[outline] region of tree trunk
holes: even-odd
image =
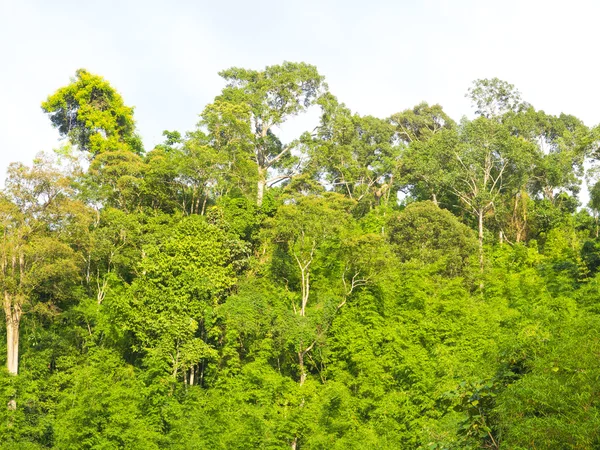
[[[257,206],[262,206],[266,184],[266,175],[267,169],[265,168],[259,167],[258,170],[257,194]]]
[[[300,316],[305,316],[306,308],[308,301],[310,289],[310,279],[309,281],[310,274],[310,270],[302,270],[302,296]]]
[[[480,270],[482,274],[484,270],[484,256],[483,243],[484,235],[483,220],[484,210],[479,210],[478,213],[478,227],[479,249],[479,254]]]
[[[14,304],[13,302],[13,298],[7,291],[4,294],[3,308],[5,313],[7,337],[7,367],[9,374],[17,376],[18,372],[19,358],[19,330],[20,320],[22,312],[20,298],[14,298]],[[9,410],[16,410],[16,399],[12,397],[9,401],[7,406]]]
[[[17,299],[13,304],[13,299],[9,293],[5,292],[4,295],[4,310],[6,322],[7,336],[7,368],[10,374],[14,375],[18,375],[19,339],[19,328],[22,311],[20,302]]]
[[[302,386],[306,380],[307,376],[304,363],[304,354],[305,354],[303,350],[298,351],[299,365],[300,375],[299,382],[300,386]]]

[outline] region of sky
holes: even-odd
[[[0,172],[4,172],[11,161],[29,163],[38,152],[52,150],[60,145],[59,137],[39,105],[58,88],[66,85],[79,67],[105,77],[122,95],[126,104],[134,106],[137,125],[147,150],[163,140],[162,130],[188,131],[194,129],[201,111],[220,91],[224,84],[217,72],[232,66],[259,69],[285,61],[306,62],[315,65],[328,83],[331,92],[355,112],[385,117],[421,102],[438,103],[456,120],[473,112],[464,94],[474,79],[497,77],[516,85],[525,100],[550,114],[569,113],[581,118],[588,125],[600,124],[598,77],[597,21],[600,16],[600,1],[476,0],[265,1],[107,0],[102,1],[66,0],[0,0]],[[284,141],[311,127],[317,116],[315,112],[286,125],[281,131]]]

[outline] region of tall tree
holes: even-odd
[[[396,128],[397,139],[407,144],[417,141],[425,141],[431,138],[432,136],[445,130],[451,130],[456,128],[456,123],[444,112],[442,107],[438,104],[430,106],[427,102],[422,102],[414,107],[392,115],[389,119],[390,123]]]
[[[455,122],[445,113],[440,105],[429,105],[423,102],[411,109],[392,115],[389,120],[395,128],[396,138],[404,147],[401,151],[401,157],[395,167],[395,175],[401,185],[407,186],[415,198],[429,198],[437,205],[447,182],[448,149],[455,145],[457,138],[457,127]]]
[[[317,173],[317,177],[336,192],[342,193],[354,201],[372,206],[379,204],[381,200],[389,199],[392,193],[393,171],[398,155],[398,147],[394,145],[394,128],[384,120],[371,116],[362,116],[352,113],[344,104],[340,104],[335,97],[329,94],[321,97],[318,102],[322,108],[321,122],[314,136],[306,137],[304,141],[309,148],[310,164]]]
[[[562,114],[558,116],[553,116],[530,107],[522,111],[506,113],[502,119],[513,135],[526,139],[537,147],[535,166],[530,178],[529,187],[532,196],[542,196],[552,202],[558,193],[568,191],[575,195],[579,192],[584,160],[594,150],[595,138],[592,131],[580,120],[572,115]]]
[[[449,150],[452,154],[450,170],[451,176],[449,188],[460,200],[468,212],[476,218],[479,242],[480,267],[483,272],[484,262],[483,244],[484,238],[484,220],[487,213],[493,210],[502,193],[518,190],[523,184],[523,179],[531,169],[535,150],[533,145],[521,138],[512,136],[507,128],[497,121],[481,117],[471,122],[465,121],[461,125],[459,145]]]
[[[269,179],[268,171],[282,169],[291,158],[291,151],[297,144],[297,140],[284,145],[275,133],[275,129],[283,124],[289,119],[307,110],[325,87],[324,80],[315,67],[304,63],[285,62],[281,65],[270,66],[261,71],[238,68],[231,68],[219,73],[227,81],[227,85],[212,105],[208,106],[203,116],[206,128],[212,129],[214,140],[229,136],[229,143],[243,148],[247,158],[251,159],[256,165],[257,177],[257,189],[256,200],[258,205],[262,205],[265,187],[289,177],[280,173]]]
[[[523,102],[521,97],[521,93],[511,84],[498,78],[482,79],[475,80],[465,96],[471,100],[472,104],[476,109],[476,114],[489,119],[497,119],[509,111],[517,111],[521,109],[526,109],[529,105]]]
[[[227,238],[224,232],[197,215],[193,215],[180,221],[161,243],[145,246],[145,256],[141,263],[141,273],[124,296],[114,299],[113,303],[118,311],[122,311],[123,326],[132,332],[135,339],[133,343],[137,351],[144,351],[154,366],[160,370],[167,367],[172,378],[176,379],[183,373],[190,384],[202,383],[206,361],[216,358],[216,351],[211,344],[214,339],[215,308],[223,299],[227,291],[235,282],[235,274],[232,265],[233,257],[227,245]]]

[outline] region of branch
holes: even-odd
[[[291,150],[293,146],[289,145],[290,146],[285,147],[281,152],[272,159],[268,161],[265,165],[265,169],[270,167],[283,157],[285,154]]]
[[[303,356],[307,354],[313,348],[317,341],[315,339],[312,344],[302,351],[301,352]]]
[[[280,175],[282,176],[275,177],[270,180],[269,180],[265,183],[270,187],[286,179],[291,179],[291,176],[289,175]]]

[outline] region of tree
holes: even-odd
[[[77,279],[78,273],[75,253],[61,238],[61,232],[72,218],[73,210],[69,208],[69,178],[51,166],[47,159],[38,158],[31,168],[16,163],[11,165],[5,189],[0,198],[0,227],[3,237],[0,247],[0,286],[2,294],[7,333],[7,368],[10,373],[16,375],[19,368],[19,335],[21,318],[27,307],[32,305],[36,300],[45,301],[55,300],[65,295],[65,290]]]
[[[323,95],[318,102],[323,110],[320,124],[314,136],[305,137],[304,141],[309,150],[311,168],[317,172],[317,177],[336,192],[342,193],[358,203],[363,202],[372,207],[377,205],[380,201],[389,199],[390,195],[394,198],[393,185],[393,171],[398,153],[398,147],[393,145],[393,127],[383,120],[370,116],[361,116],[352,113],[344,104],[340,104],[333,95]]]
[[[89,200],[108,206],[115,207],[127,212],[137,211],[142,206],[144,193],[143,188],[145,183],[142,174],[147,171],[148,167],[140,156],[126,149],[118,149],[116,150],[109,150],[98,154],[91,163],[87,172],[83,178],[86,185]]]
[[[474,215],[477,221],[479,244],[480,267],[482,272],[484,265],[483,243],[484,237],[484,219],[487,213],[495,208],[495,204],[502,193],[518,190],[523,184],[523,180],[532,167],[533,146],[522,138],[511,136],[508,129],[496,121],[481,117],[471,122],[462,122],[461,127],[459,144],[452,150],[451,165],[448,169],[452,175],[449,188],[460,200],[468,212]]]
[[[554,198],[559,192],[569,191],[575,196],[579,191],[585,156],[589,156],[594,148],[595,139],[590,129],[584,125],[582,121],[572,115],[562,114],[558,116],[553,116],[537,110],[530,106],[525,110],[506,113],[502,119],[503,123],[510,129],[512,134],[527,140],[536,146],[535,165],[530,177],[528,188],[532,196],[541,196],[554,203]]]
[[[324,243],[337,237],[348,220],[346,209],[351,203],[336,195],[330,195],[326,197],[312,197],[300,198],[292,203],[280,207],[276,215],[271,222],[275,242],[283,245],[285,250],[291,255],[300,275],[300,287],[301,293],[300,304],[294,307],[295,312],[301,317],[305,316],[310,295],[311,277],[311,267],[317,256],[317,252]]]
[[[295,140],[285,146],[275,134],[275,129],[283,124],[289,119],[307,110],[326,86],[315,67],[304,63],[286,62],[280,65],[266,67],[263,71],[234,68],[224,70],[220,74],[227,82],[227,86],[203,114],[204,125],[210,130],[214,140],[219,140],[226,136],[227,143],[243,149],[245,158],[250,159],[256,164],[257,178],[257,205],[262,205],[265,187],[287,178],[286,174],[279,174],[268,180],[268,171],[285,168],[285,162],[290,162],[291,150],[297,145]]]
[[[184,378],[190,385],[202,382],[207,361],[213,360],[217,354],[211,343],[214,335],[215,308],[223,299],[226,292],[235,283],[235,275],[232,266],[232,256],[224,233],[214,225],[207,224],[204,218],[194,215],[181,220],[162,242],[145,247],[140,276],[135,279],[126,293],[112,300],[113,307],[120,311],[124,327],[132,332],[135,338],[133,345],[137,351],[144,351],[147,361],[160,371],[167,369],[173,379],[177,379],[184,372]]]
[[[429,106],[426,102],[422,102],[414,107],[392,115],[389,119],[390,123],[396,128],[397,138],[401,141],[407,144],[417,141],[425,142],[434,135],[445,130],[452,130],[456,128],[456,123],[444,112],[442,107],[438,104]]]
[[[387,236],[401,262],[412,261],[420,266],[435,265],[445,277],[464,276],[469,268],[469,261],[477,246],[473,231],[463,224],[450,212],[437,206],[431,201],[410,203],[402,212],[393,216],[389,220]]]
[[[455,145],[457,137],[457,127],[455,122],[445,113],[440,105],[429,105],[424,102],[411,109],[392,115],[388,121],[395,127],[396,137],[405,147],[401,152],[401,156],[395,167],[395,174],[400,184],[408,186],[416,198],[430,198],[436,205],[447,183],[448,149]]]
[[[465,96],[471,100],[472,104],[476,109],[476,114],[489,119],[496,119],[510,111],[516,112],[521,109],[526,109],[529,105],[522,101],[520,92],[511,84],[496,77],[491,79],[481,79],[475,80]]]
[[[590,196],[590,200],[588,206],[593,212],[596,226],[595,233],[597,239],[599,235],[599,224],[600,204],[600,182],[596,182],[592,187],[589,192]]]
[[[82,151],[88,152],[93,156],[106,151],[124,148],[139,154],[143,151],[141,141],[135,132],[135,123],[133,117],[133,108],[125,105],[121,96],[104,78],[90,73],[84,69],[79,69],[69,85],[59,89],[41,104],[43,111],[49,114],[52,125],[57,128],[61,136],[66,137]]]

